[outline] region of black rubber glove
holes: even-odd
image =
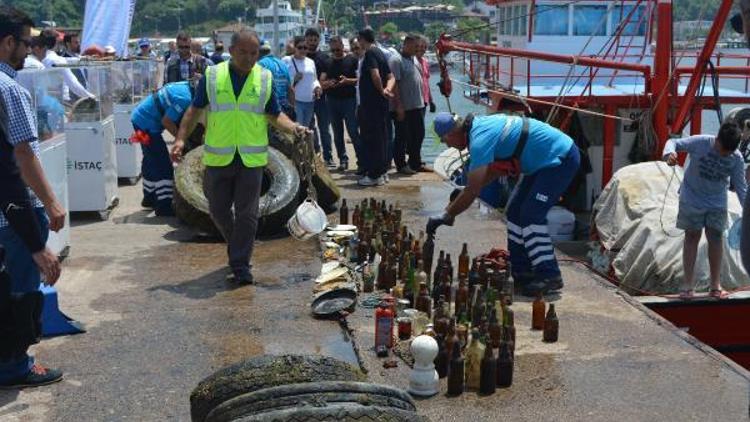
[[[429,109],[430,113],[435,113],[436,111],[436,106],[434,102],[430,101],[429,104]]]
[[[447,212],[445,212],[438,216],[434,216],[429,218],[426,228],[426,233],[429,235],[434,235],[438,227],[442,225],[452,226],[454,221],[454,217],[450,216]]]

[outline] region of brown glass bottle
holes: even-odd
[[[505,342],[502,342],[500,348],[499,355],[497,361],[496,386],[500,388],[506,388],[512,386],[513,376],[513,371],[514,361],[512,353],[510,349],[510,345]]]
[[[445,342],[445,347],[449,354],[449,358],[451,357],[450,355],[452,352],[454,344],[458,344],[460,348],[460,340],[457,334],[457,324],[456,319],[454,316],[450,321],[447,332]]]
[[[549,311],[548,311],[544,322],[543,341],[546,342],[558,342],[559,321],[555,311],[555,307],[554,304],[550,304]]]
[[[503,330],[508,332],[508,339],[511,343],[511,349],[514,354],[515,349],[516,335],[516,329],[514,323],[514,314],[512,310],[508,307],[506,307],[506,322],[503,327]]]
[[[340,216],[339,223],[343,225],[348,224],[349,224],[349,212],[346,199],[344,199],[346,198],[342,199],[342,204],[340,208]]]
[[[384,290],[388,288],[387,285],[386,280],[388,268],[388,257],[387,252],[384,251],[384,253],[378,266],[378,275],[376,285],[378,290]]]
[[[456,290],[455,299],[455,304],[454,308],[457,313],[461,310],[467,308],[468,303],[469,295],[468,289],[464,278],[459,278],[459,282]]]
[[[532,305],[532,329],[537,330],[544,330],[545,312],[545,304],[542,293],[540,291],[537,296]]]
[[[485,349],[481,364],[480,382],[479,393],[483,395],[489,395],[494,394],[496,389],[497,367],[497,361],[494,355],[493,347],[488,344]]]
[[[385,289],[393,288],[396,284],[398,276],[398,269],[397,264],[392,254],[390,260],[388,269],[386,273],[386,281],[385,279],[386,284]]]
[[[435,368],[438,374],[439,378],[444,378],[448,375],[449,364],[448,353],[445,347],[445,336],[438,333],[436,337],[436,341],[438,344],[438,353],[434,360]]]
[[[499,322],[498,323],[495,307],[491,308],[489,326],[488,325],[489,342],[492,348],[499,348],[502,336],[502,328]]]
[[[416,309],[425,313],[429,316],[431,311],[431,307],[432,301],[430,295],[429,297],[427,286],[425,282],[421,282],[419,286],[419,294],[416,301]]]
[[[430,284],[430,278],[432,270],[432,262],[434,258],[434,235],[428,234],[422,248],[422,259],[424,263],[423,269],[427,273],[428,279],[428,287]]]
[[[355,208],[352,214],[352,224],[356,226],[358,228],[360,228],[361,224],[361,217],[359,205],[355,205]]]
[[[448,382],[447,395],[456,396],[462,394],[464,390],[465,378],[465,374],[464,359],[461,353],[461,349],[459,343],[454,343],[452,347],[448,377]]]
[[[434,328],[437,333],[441,335],[446,336],[448,331],[449,321],[448,317],[444,314],[444,297],[441,296],[434,310]]]
[[[467,243],[463,243],[463,247],[458,259],[458,275],[459,279],[468,277],[469,271],[469,267],[470,259],[467,248]]]
[[[453,269],[453,264],[451,260],[451,255],[449,252],[446,256],[444,267],[444,270],[448,275],[452,280],[454,274]]]

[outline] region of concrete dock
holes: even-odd
[[[76,219],[73,225],[71,251],[58,286],[62,311],[87,325],[86,334],[45,340],[32,349],[40,363],[65,370],[65,380],[57,385],[12,392],[0,391],[0,421],[189,421],[189,393],[200,380],[225,365],[259,354],[308,353],[333,356],[356,364],[355,352],[337,322],[313,320],[308,309],[313,280],[321,268],[317,241],[297,242],[289,238],[259,242],[253,266],[257,285],[236,288],[225,281],[225,245],[201,239],[172,219],[155,217],[140,208],[140,186],[120,187],[120,203],[108,221]],[[541,343],[541,332],[530,330],[531,305],[527,298],[517,297],[514,306],[517,331],[516,362],[513,386],[486,398],[471,392],[449,399],[443,394],[416,402],[420,412],[435,421],[513,420],[706,420],[727,421],[748,420],[750,373],[682,333],[577,263],[561,263],[566,286],[561,295],[553,297],[560,320],[560,342],[553,344]],[[394,175],[387,186],[361,190],[353,174],[338,177],[344,197],[353,200],[371,196],[401,204],[405,222],[414,232],[423,228],[428,216],[443,209],[452,188],[428,173],[402,179]],[[474,206],[451,227],[439,229],[436,247],[457,255],[462,242],[467,241],[472,255],[506,244],[504,225],[500,214]],[[373,351],[374,323],[372,310],[360,307],[349,317],[371,381],[406,387],[408,368],[401,360],[397,369],[385,369]]]

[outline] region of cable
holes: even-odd
[[[661,229],[664,234],[668,237],[675,238],[683,236],[682,230],[677,234],[670,234],[666,229],[664,224],[663,217],[666,205],[667,198],[669,194],[672,182],[676,176],[676,168],[672,165],[672,174],[670,177],[663,199],[659,220]]]

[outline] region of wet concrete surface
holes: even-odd
[[[225,245],[196,236],[172,219],[159,218],[139,208],[140,186],[120,188],[121,203],[107,222],[90,219],[73,221],[71,256],[64,262],[64,275],[58,286],[62,310],[87,325],[88,333],[45,340],[32,350],[42,363],[65,370],[66,378],[61,384],[18,392],[0,392],[0,421],[189,420],[189,393],[200,380],[223,366],[260,354],[308,353],[327,355],[356,363],[350,341],[335,321],[313,320],[308,307],[313,281],[321,266],[316,241],[298,242],[287,238],[258,242],[254,261],[257,286],[234,286],[225,282]],[[531,307],[529,300],[517,296],[514,307],[517,330],[516,362],[513,386],[486,398],[471,391],[453,399],[445,396],[446,381],[441,379],[441,393],[433,398],[416,400],[419,412],[434,421],[519,420],[747,420],[749,374],[704,347],[697,347],[689,338],[628,299],[577,263],[562,263],[566,286],[561,296],[547,298],[555,302],[560,320],[560,342],[552,344],[541,343],[541,333],[529,330]],[[404,178],[394,175],[387,186],[366,189],[358,187],[354,175],[336,176],[346,198],[352,202],[369,196],[399,204],[404,211],[403,221],[415,232],[424,227],[427,217],[442,210],[452,189],[430,173]],[[471,255],[506,245],[503,219],[493,211],[474,206],[450,228],[440,228],[436,248],[458,255],[462,242],[469,242]],[[373,310],[360,307],[348,318],[372,382],[408,387],[408,367],[398,359],[399,367],[385,370],[373,351],[374,329]]]
[[[189,420],[189,394],[200,380],[222,367],[255,355],[301,353],[328,355],[356,363],[354,352],[336,321],[315,321],[308,312],[313,280],[320,270],[319,250],[314,241],[298,242],[289,238],[258,241],[253,262],[257,286],[236,286],[226,281],[226,249],[225,244],[199,237],[172,218],[160,218],[140,208],[140,186],[120,186],[120,203],[107,221],[99,221],[96,214],[77,216],[73,223],[70,256],[64,261],[62,278],[57,284],[62,311],[87,325],[87,334],[46,339],[31,349],[40,363],[64,370],[65,378],[61,383],[41,388],[0,392],[0,421],[97,421],[138,420],[142,421]]]

